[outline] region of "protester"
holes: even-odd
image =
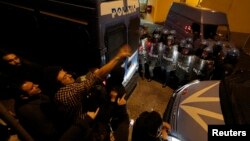
[[[1,50],[1,62],[1,72],[5,74],[3,75],[7,75],[8,78],[12,80],[21,79],[27,79],[40,84],[42,83],[43,70],[43,66],[39,64],[32,62],[19,56],[15,53],[11,51],[5,50]]]
[[[47,96],[43,94],[38,84],[36,84],[30,81],[23,81],[19,80],[21,81],[16,82],[17,92],[16,90],[17,97],[16,95],[15,112],[20,123],[36,141],[53,141],[57,140],[59,136],[59,131],[58,133],[57,127],[53,119],[56,115],[55,111],[53,111],[54,107],[50,107],[52,105],[50,100]],[[59,118],[55,119],[59,121]]]
[[[131,48],[127,45],[123,45],[120,49],[116,56],[106,64],[100,68],[86,74],[85,80],[79,83],[75,82],[75,79],[68,73],[60,67],[55,66],[46,68],[44,71],[44,75],[46,87],[51,90],[50,94],[50,98],[51,96],[55,102],[60,108],[59,108],[62,112],[64,114],[63,117],[68,119],[69,120],[67,121],[72,123],[80,119],[84,119],[85,118],[85,114],[83,111],[83,100],[84,96],[88,94],[92,87],[101,82],[114,67],[118,64],[125,58],[131,55]]]
[[[132,141],[167,141],[168,136],[167,133],[170,128],[170,125],[162,120],[161,116],[158,112],[154,111],[149,112],[147,111],[143,111],[136,120],[133,126],[132,137]]]

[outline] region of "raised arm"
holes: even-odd
[[[101,78],[105,78],[110,71],[121,61],[125,58],[130,56],[131,54],[131,50],[130,46],[126,44],[127,45],[123,45],[120,49],[119,51],[114,58],[111,59],[113,60],[111,60],[106,64],[99,69],[98,69],[93,73],[97,76]]]

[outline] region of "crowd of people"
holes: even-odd
[[[0,49],[0,84],[1,98],[6,97],[15,99],[14,111],[13,115],[28,133],[30,134],[34,141],[123,141],[128,141],[129,133],[130,121],[126,106],[126,90],[122,84],[125,72],[124,68],[119,65],[125,58],[131,56],[131,48],[127,45],[123,45],[114,58],[100,68],[90,68],[88,73],[83,76],[79,76],[75,77],[61,66],[43,66],[24,59],[14,52],[4,48]],[[154,111],[145,113],[139,116],[135,123],[136,125],[133,131],[133,141],[142,140],[147,136],[150,141],[167,139],[167,130],[171,129],[167,123],[162,121],[160,114]],[[6,125],[0,123],[0,128],[1,132],[0,137],[1,140],[8,140]],[[24,140],[23,136],[19,136],[20,140]],[[147,128],[144,127],[144,123]]]
[[[166,28],[162,28],[158,27],[150,33],[147,27],[142,25],[140,28],[140,44],[138,49],[139,55],[139,65],[140,63],[139,71],[142,78],[146,78],[150,82],[156,75],[161,76],[162,80],[163,87],[174,84],[174,88],[177,88],[195,79],[204,80],[211,80],[209,79],[219,80],[223,79],[225,76],[230,74],[237,63],[239,56],[239,51],[233,44],[226,41],[222,41],[209,39],[203,39],[188,37],[181,39],[177,38],[176,30],[170,30]],[[161,72],[157,74],[154,71],[156,67],[161,68]],[[175,82],[173,83],[173,79]]]
[[[0,53],[0,88],[1,94],[0,98],[10,97],[15,99],[14,113],[11,113],[31,136],[36,141],[120,141],[128,141],[129,135],[130,121],[126,106],[126,90],[122,84],[125,71],[120,65],[123,60],[131,55],[131,48],[127,45],[123,45],[115,56],[106,64],[99,68],[89,68],[89,72],[82,76],[77,76],[73,75],[61,66],[44,66],[30,61],[23,58],[14,52],[2,47]],[[140,45],[138,49],[139,55],[139,72],[142,78],[146,78],[149,82],[153,79],[155,75],[163,75],[162,85],[165,87],[171,84],[179,87],[195,79],[205,80],[214,79],[221,79],[231,73],[238,60],[239,52],[232,44],[226,42],[209,40],[194,40],[190,37],[181,40],[177,40],[175,30],[170,30],[163,28],[157,28],[151,33],[148,32],[147,28],[142,26],[140,30]],[[133,126],[132,141],[162,141],[167,140],[168,132],[171,128],[169,124],[161,118],[160,112],[152,111],[145,111],[138,116]],[[155,67],[161,67],[162,74],[155,74]],[[4,133],[5,125],[0,124],[1,133]],[[9,138],[0,134],[0,139]]]

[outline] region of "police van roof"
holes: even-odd
[[[208,24],[223,25],[228,25],[227,15],[225,13],[217,11],[212,10],[207,8],[197,7],[190,6],[184,3],[181,3],[173,2],[171,7],[170,10],[171,11],[176,13],[180,15],[182,15],[198,23]]]

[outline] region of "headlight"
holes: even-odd
[[[168,141],[180,141],[182,140],[175,138],[177,137],[169,136],[168,137]]]

